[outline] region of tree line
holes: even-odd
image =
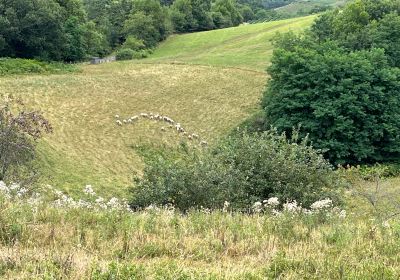
[[[0,57],[32,58],[49,61],[65,61],[69,62],[80,61],[92,56],[104,56],[121,47],[135,52],[145,49],[151,49],[173,32],[180,33],[201,31],[236,26],[244,22],[267,17],[276,18],[275,13],[266,9],[289,1],[260,0],[124,0],[0,0]]]

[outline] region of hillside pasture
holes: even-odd
[[[163,124],[148,120],[142,120],[136,124],[120,126],[116,125],[115,114],[127,118],[145,112],[166,115],[178,122],[189,132],[198,134],[211,145],[257,110],[261,93],[265,85],[267,77],[265,73],[272,51],[271,40],[276,33],[290,30],[299,31],[311,24],[313,17],[301,18],[261,24],[249,25],[207,32],[173,36],[159,46],[151,57],[145,60],[120,62],[97,65],[82,65],[79,73],[60,74],[56,75],[7,76],[0,78],[1,93],[20,96],[32,108],[40,109],[54,126],[54,133],[41,142],[39,147],[40,157],[38,163],[43,183],[54,185],[71,193],[78,193],[83,185],[92,184],[100,188],[104,195],[119,194],[124,195],[127,187],[132,185],[133,174],[141,172],[144,163],[134,147],[145,144],[168,145],[175,145],[181,141],[187,141],[172,130],[162,131]]]

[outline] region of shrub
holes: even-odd
[[[123,48],[125,49],[120,49],[116,54],[116,59],[119,60],[129,60],[133,59],[135,55],[135,51],[131,49]]]
[[[221,208],[225,201],[229,201],[234,208],[239,209],[249,208],[255,201],[262,201],[272,196],[277,197],[282,201],[289,200],[296,200],[306,207],[317,200],[328,197],[334,198],[337,185],[331,166],[319,153],[307,144],[307,139],[299,140],[297,131],[290,140],[283,134],[279,134],[273,129],[260,134],[251,134],[244,132],[237,136],[231,136],[216,148],[204,151],[181,148],[173,153],[152,154],[146,158],[146,165],[143,177],[136,179],[136,187],[132,189],[133,197],[131,204],[134,208],[146,207],[151,204],[163,205],[172,204],[182,210],[205,207],[212,209]]]
[[[137,37],[132,36],[128,36],[126,40],[122,46],[123,49],[130,49],[136,51],[138,51],[144,49],[145,47],[144,41],[136,38]]]
[[[52,132],[52,127],[39,111],[31,111],[25,108],[20,100],[14,100],[10,97],[2,104],[0,104],[0,181],[6,180],[10,181],[14,179],[16,181],[22,181],[21,177],[22,169],[27,169],[30,173],[29,165],[35,157],[36,140],[40,139],[44,133],[48,133]],[[13,112],[12,108],[17,108],[19,109],[17,113]]]
[[[68,64],[59,63],[53,62],[55,63],[48,63],[35,60],[23,59],[0,58],[0,76],[4,75],[19,74],[50,74],[70,72],[74,72],[78,70],[76,66]]]

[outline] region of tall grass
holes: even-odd
[[[282,215],[277,217],[266,214],[251,214],[193,211],[185,215],[169,210],[148,210],[131,214],[127,212],[55,208],[45,204],[37,207],[26,204],[1,200],[0,255],[0,277],[4,279],[398,279],[400,275],[400,224],[396,222],[383,226],[373,220],[360,219],[356,212],[343,219],[332,217]]]

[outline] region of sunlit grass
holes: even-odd
[[[201,32],[189,34],[172,36],[160,45],[152,56],[144,61],[149,62],[171,62],[212,65],[226,67],[237,67],[261,71],[265,71],[273,50],[272,39],[277,32],[285,32],[290,31],[299,32],[310,26],[316,16],[310,16],[308,17],[291,19],[265,23],[250,25],[243,25],[236,27],[212,31]]]

